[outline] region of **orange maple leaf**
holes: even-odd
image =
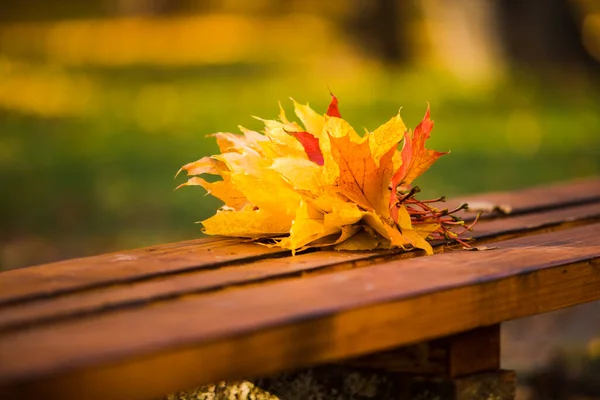
[[[390,195],[389,204],[390,210],[395,221],[397,221],[397,216],[395,204],[397,200],[397,194],[398,187],[408,189],[413,180],[415,179],[428,169],[437,159],[449,152],[439,152],[425,148],[425,142],[430,136],[431,131],[433,128],[433,122],[430,118],[430,109],[429,104],[422,120],[411,135],[409,132],[405,135],[403,147],[401,153],[402,164],[392,177],[391,184],[392,191]]]
[[[393,172],[392,158],[396,148],[397,144],[389,148],[379,161],[379,165],[376,164],[371,153],[370,144],[368,140],[357,142],[352,141],[350,135],[339,137],[330,136],[332,155],[339,168],[339,176],[335,184],[342,194],[366,210],[376,212],[382,216],[386,215],[388,205],[387,200],[389,183]]]

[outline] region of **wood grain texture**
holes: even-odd
[[[13,304],[17,302],[48,297],[59,294],[123,283],[127,283],[194,270],[211,269],[226,265],[237,264],[272,257],[287,256],[289,252],[279,249],[270,249],[253,244],[245,243],[236,239],[206,238],[113,253],[0,272],[0,305]],[[569,204],[584,204],[600,199],[600,177],[567,183],[512,192],[490,193],[464,197],[466,201],[486,201],[501,204],[509,204],[517,215],[537,209],[554,208]],[[449,202],[449,206],[461,203],[463,199],[457,199]]]
[[[117,311],[98,316],[48,325],[34,330],[0,334],[0,359],[11,361],[0,363],[0,386],[7,396],[17,393],[25,399],[50,393],[69,399],[84,391],[94,398],[105,400],[115,398],[142,399],[217,380],[261,375],[360,355],[443,336],[512,319],[600,299],[600,238],[597,234],[600,224],[596,224],[501,242],[498,250],[482,252],[452,252],[336,273],[280,282],[237,290],[187,296],[140,309]]]
[[[175,243],[70,260],[1,272],[0,277],[0,305],[9,304],[24,300],[48,297],[53,295],[102,286],[107,286],[121,282],[130,282],[150,277],[163,276],[192,269],[216,268],[222,265],[243,262],[251,262],[255,260],[276,256],[287,255],[289,251],[261,246],[236,239],[215,237]]]
[[[401,254],[386,252],[362,252],[358,253],[326,251],[289,257],[262,259],[249,264],[242,264],[214,269],[201,269],[175,275],[161,276],[139,282],[119,284],[61,295],[0,307],[0,331],[30,327],[58,319],[108,311],[116,308],[135,307],[156,301],[169,299],[184,295],[220,290],[228,287],[260,283],[269,280],[291,278],[303,275],[321,273],[329,273],[372,265],[379,262],[410,258],[420,254],[419,252]],[[544,212],[490,220],[481,222],[473,234],[481,243],[509,236],[523,235],[528,232],[555,228],[561,224],[579,222],[583,223],[600,219],[600,202],[585,205],[552,210]]]
[[[503,192],[489,192],[487,193],[456,197],[448,202],[448,207],[454,207],[463,203],[492,203],[496,205],[509,205],[512,209],[512,214],[521,214],[533,211],[541,211],[569,205],[579,205],[600,200],[600,177],[594,177],[574,181],[530,188],[515,191]],[[500,214],[493,212],[491,213],[485,213],[484,217],[492,217]],[[463,215],[467,215],[470,213],[465,213]]]

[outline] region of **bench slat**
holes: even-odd
[[[278,279],[294,277],[300,274],[339,271],[368,265],[386,260],[408,258],[416,253],[398,254],[362,252],[357,253],[325,251],[291,257],[261,260],[247,265],[224,266],[218,269],[195,271],[128,284],[123,284],[72,293],[6,307],[0,307],[0,331],[45,323],[54,319],[107,311],[119,307],[131,307],[154,301],[167,299],[187,294],[212,291],[235,285],[263,282],[268,279]],[[585,205],[551,210],[542,213],[528,214],[490,220],[481,222],[473,234],[475,238],[491,241],[511,235],[521,235],[528,231],[555,228],[561,224],[578,221],[583,222],[600,218],[600,202]]]
[[[511,205],[513,214],[521,214],[536,211],[540,211],[559,207],[579,205],[600,200],[600,177],[591,178],[572,181],[568,183],[560,183],[552,185],[542,186],[513,191],[501,192],[491,192],[466,196],[459,196],[449,202],[450,206],[457,206],[463,203],[491,202],[500,205]],[[496,215],[496,213],[485,213],[483,218]],[[468,216],[470,213],[463,213],[462,216]]]
[[[600,299],[600,269],[597,258],[600,251],[599,223],[559,231],[498,242],[499,249],[485,252],[452,252],[401,261],[402,269],[396,261],[370,267],[228,291],[185,297],[138,309],[117,311],[89,318],[53,324],[30,331],[18,331],[0,334],[0,358],[11,362],[0,362],[0,388],[9,396],[16,388],[32,396],[50,388],[67,398],[77,398],[75,391],[85,390],[90,398],[109,399],[118,396],[139,399],[215,380],[271,373],[280,370],[357,355],[437,337],[593,300]],[[141,386],[135,382],[148,377]]]
[[[0,272],[0,305],[11,304],[20,301],[47,297],[56,294],[138,280],[189,270],[217,268],[222,265],[243,261],[247,262],[279,255],[287,255],[288,251],[278,248],[268,248],[250,243],[244,243],[237,239],[207,238],[190,241],[185,244],[171,244],[165,248],[157,246],[65,261]]]
[[[224,265],[242,262],[249,262],[264,258],[282,256],[290,254],[284,250],[241,243],[234,239],[219,239],[212,238],[190,241],[77,259],[8,271],[0,273],[0,305],[9,304],[24,300],[30,300],[80,290],[136,281],[186,271],[217,268]],[[484,195],[470,196],[466,201],[476,201],[483,200],[494,203],[511,205],[515,214],[530,212],[540,209],[554,208],[569,204],[581,204],[600,199],[600,177],[569,183],[511,192],[490,193]],[[450,207],[462,201],[449,202]]]

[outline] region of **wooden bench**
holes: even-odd
[[[337,399],[412,398],[434,386],[451,398],[487,398],[493,391],[499,399],[512,398],[515,383],[511,372],[499,370],[499,326],[501,322],[600,299],[600,179],[588,179],[565,184],[506,193],[489,193],[464,199],[510,206],[511,213],[486,212],[474,231],[477,246],[498,247],[488,251],[464,251],[437,244],[435,256],[426,257],[422,253],[314,251],[291,257],[288,251],[222,238],[201,239],[54,263],[0,273],[0,399],[148,399],[214,382],[248,379],[286,400],[300,398],[309,385],[317,386]]]

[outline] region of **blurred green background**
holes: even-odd
[[[185,178],[174,179],[175,172],[184,164],[217,151],[214,141],[205,135],[220,131],[237,131],[237,125],[260,129],[260,122],[250,116],[273,118],[278,114],[278,99],[292,115],[290,96],[324,113],[329,99],[329,87],[339,98],[342,115],[360,131],[377,127],[401,109],[406,125],[415,127],[430,102],[435,126],[430,147],[451,152],[416,182],[430,195],[449,195],[516,188],[595,175],[600,171],[599,61],[600,57],[600,6],[594,1],[549,0],[542,5],[537,2],[466,0],[452,2],[379,0],[315,1],[254,0],[168,1],[154,0],[30,1],[0,3],[0,222],[0,268],[9,269],[55,260],[201,236],[198,221],[210,216],[218,205],[199,188],[172,189]]]

